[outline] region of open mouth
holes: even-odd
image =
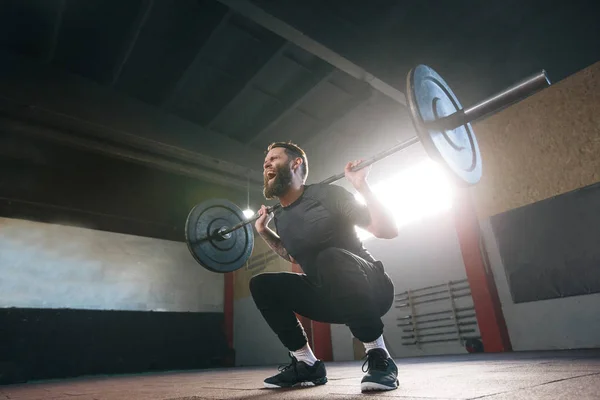
[[[277,175],[275,172],[268,172],[266,175],[267,179],[269,182],[273,180]]]

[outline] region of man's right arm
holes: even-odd
[[[267,227],[257,232],[260,233],[259,234],[272,250],[284,259],[288,261],[293,262],[293,260],[287,251],[284,247],[280,239],[277,234]]]
[[[266,206],[262,205],[260,210],[258,212],[260,216],[255,223],[255,227],[258,233],[268,245],[271,249],[284,259],[291,262],[294,262],[293,258],[292,258],[284,247],[278,235],[267,226],[272,217],[272,213],[269,214]]]

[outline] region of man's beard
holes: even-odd
[[[264,184],[263,193],[266,199],[269,200],[279,197],[286,193],[292,182],[292,173],[290,167],[285,165],[279,167],[275,170],[276,176],[271,183],[265,175],[264,180]]]

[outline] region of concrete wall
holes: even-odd
[[[252,277],[263,272],[291,271],[293,265],[279,257],[273,257],[273,253],[256,232],[255,243],[252,255],[244,267],[234,272],[234,346],[236,353],[236,366],[283,364],[289,361],[288,352],[267,324],[254,303],[249,288],[249,282]]]
[[[119,310],[190,312],[223,312],[223,276],[208,271],[200,267],[191,256],[185,243],[88,229],[80,227],[41,223],[15,219],[0,218],[0,307],[47,308],[65,308]]]
[[[267,365],[284,364],[289,362],[288,350],[283,345],[279,339],[270,328],[256,307],[255,303],[251,297],[245,297],[234,301],[234,347],[236,351],[236,366],[248,366]]]

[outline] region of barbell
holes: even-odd
[[[354,167],[355,171],[366,167],[391,155],[418,143],[422,144],[429,157],[447,170],[448,174],[458,186],[470,186],[478,183],[482,175],[482,163],[480,151],[471,124],[497,112],[549,86],[550,82],[544,70],[539,71],[496,94],[468,108],[463,108],[458,99],[443,78],[430,67],[423,65],[418,65],[407,73],[406,93],[409,113],[417,135],[382,152]],[[231,272],[241,268],[251,256],[254,245],[254,233],[250,224],[260,217],[258,213],[250,218],[246,218],[240,208],[230,201],[223,199],[213,199],[201,203],[192,208],[186,220],[185,231],[186,242],[191,253],[199,264],[210,271],[222,273]],[[330,184],[344,177],[346,173],[342,172],[326,179],[320,183]],[[277,204],[269,208],[270,213],[282,205]]]

